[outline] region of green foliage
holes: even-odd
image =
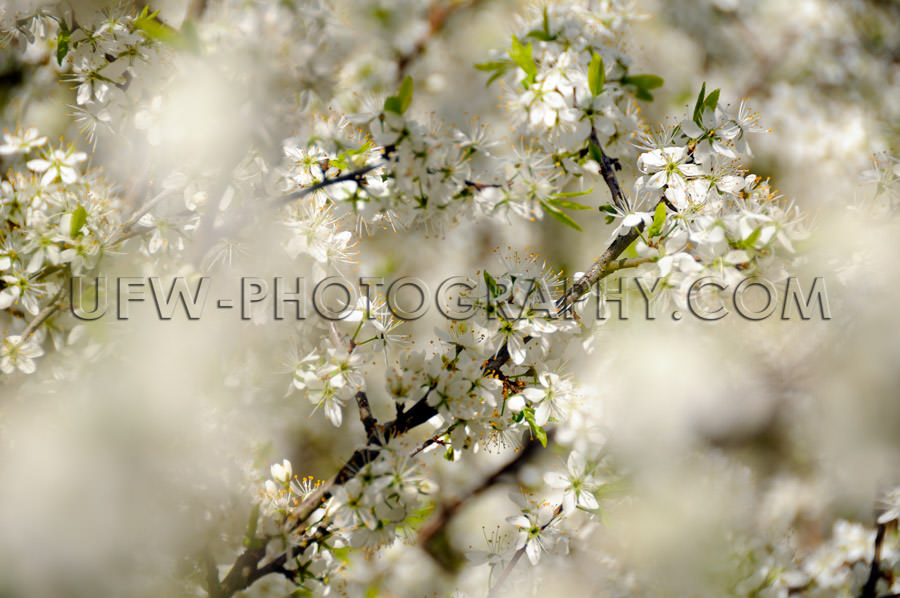
[[[544,210],[554,218],[563,224],[580,232],[584,231],[575,221],[558,207],[549,203],[555,200],[551,200],[541,201],[540,204]],[[582,209],[580,206],[575,209]]]
[[[598,207],[600,212],[606,213],[605,222],[607,225],[613,222],[618,212],[611,204],[605,204]]]
[[[193,21],[187,19],[182,25],[181,32],[161,22],[158,18],[159,11],[151,13],[146,5],[134,23],[135,27],[151,39],[171,46],[177,49],[197,53],[201,51],[200,40]]]
[[[494,297],[498,297],[501,293],[500,289],[495,280],[490,273],[486,270],[483,271],[483,276],[487,287],[493,298]]]
[[[547,42],[555,40],[557,36],[550,33],[548,9],[544,6],[542,24],[542,28],[531,31],[524,37],[538,39],[536,40]]]
[[[719,89],[712,91],[709,95],[705,95],[706,86],[704,82],[697,98],[693,112],[693,120],[698,126],[702,126],[702,116],[705,111],[713,111],[716,109],[720,93]]]
[[[413,89],[413,81],[410,76],[406,76],[401,84],[397,94],[387,98],[384,103],[384,112],[392,112],[401,115],[407,110],[412,101]]]
[[[588,77],[589,89],[594,97],[598,96],[602,93],[602,89],[605,82],[605,69],[602,57],[598,54],[594,52],[588,70]]]
[[[603,164],[603,155],[602,150],[594,141],[590,141],[588,149],[589,153],[589,156],[599,164]]]
[[[59,65],[62,65],[62,63],[69,51],[69,44],[71,32],[66,25],[64,20],[60,20],[60,31],[57,40],[56,57]]]
[[[512,68],[516,65],[510,60],[503,59],[505,60],[491,61],[475,64],[475,68],[482,71],[493,73],[488,80],[486,85],[490,85],[492,82],[506,74],[510,68]]]
[[[526,78],[523,82],[523,87],[527,88],[535,81],[537,73],[537,67],[534,61],[532,43],[524,45],[513,35],[511,46],[509,53],[511,59],[517,65],[526,73]]]
[[[627,75],[622,77],[621,81],[623,85],[631,86],[635,88],[635,98],[645,101],[652,101],[653,97],[650,90],[663,86],[664,80],[658,76],[650,74],[640,74],[629,76]]]
[[[70,235],[73,239],[80,234],[81,229],[86,222],[87,218],[87,212],[83,206],[78,205],[72,215],[70,226]]]
[[[540,442],[543,447],[547,447],[547,435],[545,430],[541,427],[537,425],[534,419],[534,412],[532,408],[528,407],[522,411],[523,415],[536,439]]]
[[[666,205],[662,202],[660,202],[655,209],[653,220],[647,231],[648,237],[654,237],[660,235],[666,219]]]

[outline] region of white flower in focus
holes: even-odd
[[[79,174],[76,168],[76,164],[83,162],[88,158],[84,152],[77,152],[72,148],[66,150],[58,149],[45,151],[44,158],[27,161],[27,167],[33,171],[44,174],[41,180],[41,185],[46,186],[60,179],[65,184],[72,184],[78,180]]]
[[[539,561],[542,552],[546,552],[555,543],[557,532],[552,525],[556,518],[556,514],[545,507],[535,512],[526,512],[520,515],[508,518],[507,521],[519,528],[519,533],[516,546],[517,550],[524,548],[525,553],[532,565],[536,565]]]
[[[534,418],[536,424],[542,427],[546,425],[551,417],[559,417],[561,413],[560,402],[568,397],[571,393],[571,387],[569,383],[561,379],[557,374],[550,372],[545,372],[539,375],[540,386],[531,386],[522,390],[521,395],[535,406]]]
[[[33,338],[25,339],[19,335],[10,335],[4,339],[2,347],[0,350],[0,371],[8,375],[13,373],[17,368],[25,374],[32,374],[36,369],[34,359],[43,355],[44,353],[43,349],[37,344]]]
[[[599,505],[592,491],[596,488],[596,480],[586,473],[586,464],[584,456],[574,450],[569,456],[567,462],[568,473],[550,472],[545,473],[544,480],[551,488],[563,490],[563,513],[567,515],[573,512],[578,507],[589,510],[597,509]]]

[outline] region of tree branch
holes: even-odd
[[[603,151],[598,142],[596,132],[592,130],[591,137],[591,143],[594,143],[601,156],[600,167],[602,176],[611,193],[613,202],[621,211],[628,212],[630,209],[629,203],[622,191],[614,170],[622,169],[617,160],[611,158]]]
[[[285,203],[300,199],[309,195],[328,186],[342,182],[353,181],[357,182],[366,174],[378,168],[385,166],[385,163],[371,164],[352,171],[347,172],[337,176],[325,179],[319,182],[304,188],[285,195],[280,199]]]
[[[61,299],[67,285],[63,284],[51,300],[27,325],[21,334],[23,341],[27,339],[49,318],[61,308]]]
[[[412,63],[424,54],[430,41],[444,29],[451,16],[461,10],[471,8],[482,2],[484,0],[470,0],[454,4],[443,4],[436,2],[429,7],[428,12],[429,27],[427,32],[417,41],[413,48],[398,57],[397,62],[397,82],[402,81]]]
[[[628,246],[637,238],[644,227],[643,223],[616,238],[585,275],[569,289],[557,302],[558,313],[562,314],[587,292],[595,282],[610,272],[624,267],[631,262],[621,259],[616,267],[611,265]],[[333,478],[320,486],[297,507],[292,515],[291,531],[297,530],[323,502],[331,496],[331,489],[344,483],[353,477],[367,463],[377,457],[379,449],[365,447],[356,450]],[[382,426],[373,427],[382,435],[384,444],[426,422],[439,413],[436,408],[428,404],[428,398],[435,386],[431,386],[414,406],[404,411],[399,410],[394,420]],[[240,554],[221,585],[222,592],[216,596],[210,594],[211,598],[230,598],[234,593],[247,587],[260,576],[256,565],[265,555],[264,550],[249,548]],[[352,180],[382,165],[371,166],[324,181],[285,196],[285,200],[298,199],[326,186],[344,180]],[[510,358],[508,347],[505,342],[493,356],[484,363],[482,370],[485,375],[498,374]],[[622,193],[611,165],[608,175],[604,178],[612,193]],[[494,589],[498,587],[521,556],[521,550],[514,557]],[[288,557],[286,552],[275,560],[283,559],[282,565]]]
[[[882,547],[886,531],[886,524],[879,524],[877,528],[872,561],[870,573],[860,595],[860,598],[876,598],[876,589],[877,583],[881,578],[880,564]]]
[[[355,396],[359,411],[360,419],[364,427],[368,444],[371,445],[379,443],[377,435],[378,431],[378,424],[376,419],[373,415],[368,401],[366,393],[362,391],[358,391]]]
[[[541,446],[538,441],[531,439],[517,454],[514,458],[463,495],[440,506],[437,513],[419,533],[418,542],[439,564],[446,565],[434,549],[433,541],[439,534],[443,533],[446,527],[457,513],[467,502],[499,483],[505,478],[516,473],[538,453]],[[548,443],[553,432],[548,433]]]

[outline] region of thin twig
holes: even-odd
[[[28,324],[21,334],[22,339],[25,340],[33,334],[37,329],[43,323],[61,308],[61,298],[67,285],[63,284],[52,299]]]
[[[434,557],[436,557],[431,546],[432,539],[444,530],[463,505],[500,482],[506,477],[515,473],[531,460],[541,446],[538,441],[531,439],[517,454],[513,459],[485,479],[479,484],[461,496],[444,504],[438,509],[437,514],[419,533],[418,541],[420,545]],[[548,435],[548,444],[552,435],[552,430]]]
[[[385,166],[385,162],[376,164],[371,164],[353,171],[347,172],[338,176],[327,178],[319,182],[281,197],[280,201],[287,203],[307,196],[328,186],[342,182],[353,181],[357,182],[366,174],[378,168]]]
[[[470,1],[447,5],[436,2],[429,7],[428,12],[429,29],[408,52],[399,56],[397,60],[397,81],[402,80],[413,62],[423,55],[432,39],[444,29],[451,16],[462,10],[471,8],[483,2],[483,0],[468,0]]]

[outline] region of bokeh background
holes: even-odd
[[[550,595],[644,595],[641,588],[654,587],[654,596],[751,596],[757,561],[789,544],[803,555],[869,555],[876,504],[883,492],[900,484],[900,321],[896,300],[900,287],[896,220],[868,208],[876,187],[865,175],[878,151],[896,155],[900,123],[900,4],[887,0],[761,0],[643,0],[624,46],[640,72],[658,73],[666,83],[641,110],[649,125],[679,123],[703,82],[733,108],[745,98],[770,132],[751,141],[754,157],[748,165],[806,213],[811,237],[799,248],[798,275],[824,278],[833,319],[749,322],[732,317],[715,324],[635,317],[598,326],[590,351],[573,346],[570,365],[592,408],[603,414],[609,463],[628,477],[628,490],[604,503],[607,514],[564,559],[549,559],[508,587]],[[140,308],[128,322],[102,321],[83,327],[84,341],[41,359],[38,375],[0,381],[0,596],[165,596],[197,592],[189,559],[202,546],[212,545],[219,563],[233,559],[258,481],[283,457],[291,458],[295,471],[325,480],[363,438],[357,421],[335,430],[290,388],[292,360],[316,341],[290,322],[241,322],[234,313],[209,310],[199,322],[161,322]],[[144,175],[147,162],[227,164],[251,145],[276,158],[284,138],[312,130],[308,110],[324,97],[348,110],[362,110],[370,99],[353,95],[354,82],[364,81],[373,95],[391,93],[400,77],[397,56],[414,55],[404,70],[416,80],[415,108],[449,124],[504,122],[501,89],[471,67],[507,45],[524,5],[508,0],[466,2],[428,33],[449,2],[342,0],[329,8],[338,20],[321,23],[313,3],[294,21],[282,19],[276,2],[208,2],[198,34],[218,52],[147,68],[135,85],[152,91],[155,68],[175,69],[176,82],[159,115],[161,144],[151,145],[99,133],[93,144],[72,119],[73,94],[53,56],[53,44],[15,45],[0,51],[0,119],[7,130],[24,123],[92,150],[92,161],[124,189]],[[359,275],[422,277],[434,287],[444,277],[500,267],[496,248],[535,253],[568,275],[585,269],[605,245],[610,231],[596,212],[584,212],[580,234],[554,221],[464,222],[444,230],[378,231],[359,240]],[[412,541],[412,547],[352,561],[347,579],[378,580],[379,596],[482,595],[487,586],[485,567],[448,571]],[[274,230],[245,231],[229,265],[215,266],[215,292],[236,294],[239,276],[309,275],[282,252]],[[484,538],[515,511],[500,487],[472,501],[448,528],[452,550],[486,549]],[[433,464],[441,491],[451,496],[508,458],[504,453]],[[176,274],[179,264],[140,256],[137,243],[104,266],[106,276]],[[177,29],[201,3],[166,0],[153,7]],[[385,391],[370,380],[376,416],[390,416]],[[406,328],[424,343],[438,320],[431,316]],[[283,584],[259,583],[252,592],[287,595]],[[609,201],[600,187],[585,200],[593,206]],[[629,189],[635,171],[626,162],[621,179]],[[519,481],[532,483],[537,470],[523,469]],[[841,519],[863,527],[838,530]],[[76,15],[94,7],[75,2]]]

